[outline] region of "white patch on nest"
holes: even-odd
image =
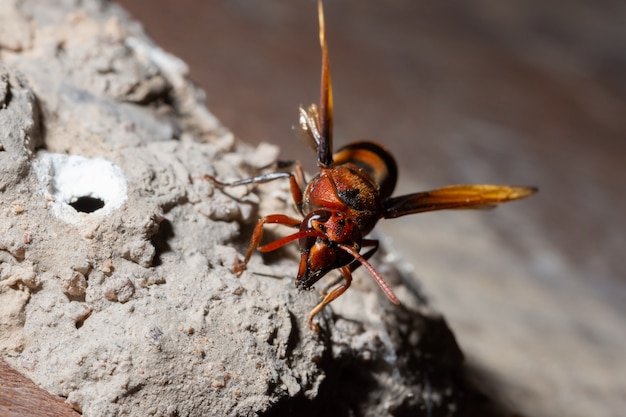
[[[90,216],[107,215],[120,208],[127,198],[127,190],[126,179],[121,169],[109,161],[103,158],[87,158],[82,156],[41,152],[33,162],[33,168],[42,186],[42,193],[52,201],[51,208],[56,217],[68,223],[78,224]],[[102,201],[102,207],[89,213],[77,211],[71,204],[85,198],[98,200]]]

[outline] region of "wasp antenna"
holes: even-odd
[[[389,285],[378,271],[361,255],[351,247],[340,243],[339,247],[351,255],[365,267],[375,280],[381,289],[392,303],[399,305],[400,301],[399,300]]]
[[[331,79],[330,73],[327,42],[326,40],[324,14],[322,0],[318,0],[319,35],[322,52],[321,86],[318,122],[320,133],[320,140],[318,144],[318,165],[321,167],[331,167],[333,162],[332,155],[332,141],[333,119],[333,103]]]
[[[269,252],[277,249],[291,242],[299,239],[305,237],[315,237],[324,239],[326,236],[319,232],[312,230],[307,230],[303,231],[300,231],[277,240],[258,247],[257,250],[260,252]]]

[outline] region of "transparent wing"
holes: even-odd
[[[309,146],[312,149],[317,153],[320,146],[320,135],[318,123],[318,112],[316,104],[312,104],[307,108],[299,107],[299,123],[298,136],[302,138]]]

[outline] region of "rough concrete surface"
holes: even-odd
[[[335,415],[450,415],[462,409],[468,397],[460,373],[462,355],[443,319],[425,304],[418,289],[407,283],[391,255],[381,256],[375,261],[404,304],[398,309],[387,301],[365,273],[358,274],[353,288],[319,317],[323,329],[319,336],[309,332],[304,319],[317,301],[317,294],[295,290],[296,255],[291,248],[264,260],[256,255],[240,279],[231,273],[258,213],[292,212],[287,183],[267,184],[256,190],[244,187],[221,192],[199,177],[207,173],[226,179],[246,177],[273,163],[278,150],[269,144],[253,148],[241,143],[204,108],[202,93],[187,80],[185,64],[156,47],[118,6],[99,0],[50,2],[34,1],[3,1],[0,12],[0,353],[11,366],[85,415],[181,416],[314,415],[325,410]]]
[[[456,182],[498,182],[540,186],[538,196],[488,212],[450,212],[428,213],[378,223],[377,229],[394,238],[390,249],[405,256],[430,299],[444,313],[471,367],[471,375],[484,385],[490,398],[507,405],[518,415],[537,417],[625,416],[626,406],[626,263],[622,260],[626,241],[626,196],[623,191],[626,126],[626,3],[610,0],[499,1],[450,2],[333,0],[324,3],[335,99],[335,142],[337,147],[363,137],[384,143],[398,159],[400,174],[398,193],[429,189]],[[143,24],[160,45],[180,56],[190,65],[191,77],[206,89],[211,110],[241,138],[281,144],[281,158],[298,159],[314,168],[314,158],[289,130],[295,121],[295,105],[307,103],[318,95],[319,63],[315,0],[300,2],[242,0],[223,2],[184,0],[120,0]]]

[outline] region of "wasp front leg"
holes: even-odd
[[[243,262],[236,265],[234,271],[238,276],[244,271],[255,249],[259,246],[263,233],[265,224],[280,224],[292,227],[300,225],[301,221],[297,219],[281,214],[276,214],[263,217],[257,223],[254,229],[246,255]]]
[[[311,311],[308,316],[307,321],[309,327],[313,332],[318,333],[319,331],[319,325],[313,322],[314,317],[327,305],[343,294],[350,286],[352,281],[352,276],[351,271],[349,266],[344,266],[340,268],[342,276],[345,282],[340,286],[334,289],[324,296],[323,300],[315,307]]]
[[[273,172],[262,175],[230,182],[223,182],[208,174],[202,176],[201,179],[206,180],[211,182],[220,189],[231,187],[255,184],[261,184],[283,178],[288,178],[290,183],[290,190],[293,201],[298,211],[302,212],[302,207],[303,191],[306,186],[306,182],[303,168],[300,163],[295,162],[293,172]],[[237,264],[233,270],[238,276],[245,270],[254,250],[258,247],[262,237],[264,225],[269,223],[280,224],[292,227],[296,226],[300,224],[300,220],[283,215],[276,214],[264,217],[260,219],[254,229],[248,250],[245,256],[244,261]]]

